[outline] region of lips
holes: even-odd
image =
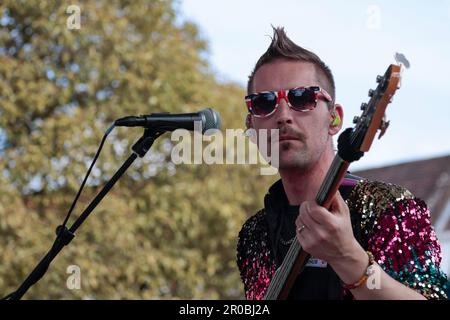
[[[283,135],[279,137],[279,141],[282,142],[280,141],[293,140],[299,140],[298,138],[293,136],[287,135]]]

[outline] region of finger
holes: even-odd
[[[311,211],[305,210],[301,215],[301,220],[306,227],[311,230],[315,230],[319,228],[320,228],[320,224],[314,220],[313,216],[315,215],[316,211]],[[300,224],[299,227],[301,226]]]
[[[339,191],[333,197],[331,202],[329,211],[336,215],[347,215],[348,213],[347,205],[341,195]]]
[[[300,237],[300,235],[304,236],[305,233],[309,233],[317,229],[317,226],[311,225],[315,223],[304,219],[305,218],[300,215],[299,215],[296,220],[296,232]]]
[[[306,227],[304,228],[296,228],[296,235],[299,242],[302,247],[304,247],[308,245],[308,239],[307,235],[306,235],[308,231]]]
[[[296,227],[296,232],[298,240],[303,239],[302,234],[303,233],[308,229],[308,224],[305,220],[304,217],[305,215],[301,212],[303,211],[304,213],[305,209],[305,208],[302,210],[299,209],[299,214],[296,219],[295,223]],[[302,205],[303,207],[303,204]]]
[[[309,216],[311,220],[312,219],[315,224],[319,224],[321,223],[320,220],[316,219],[315,218],[315,212],[319,207],[315,201],[304,201],[301,206],[299,212],[299,216],[303,215],[304,216]]]
[[[307,202],[309,203],[305,203],[306,207],[302,212],[305,216],[308,215],[316,224],[321,225],[325,225],[329,224],[331,218],[332,219],[333,219],[333,215],[326,209],[315,202]]]
[[[297,229],[302,227],[304,224],[306,227],[306,224],[303,218],[303,215],[299,214],[296,219],[295,224]]]

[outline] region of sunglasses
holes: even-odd
[[[298,87],[286,90],[276,91],[265,91],[248,95],[245,98],[246,105],[250,113],[256,117],[265,117],[269,116],[275,112],[279,105],[279,103],[282,98],[286,101],[288,106],[296,111],[304,112],[312,110],[317,106],[317,102],[320,95],[324,97],[330,103],[332,100],[331,96],[322,88],[315,86],[308,87]]]

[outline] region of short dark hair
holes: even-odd
[[[262,65],[269,63],[277,59],[285,59],[303,62],[308,62],[314,65],[317,73],[318,73],[318,81],[321,82],[324,89],[328,91],[332,98],[332,102],[328,105],[332,107],[335,100],[335,85],[334,78],[330,69],[316,54],[295,44],[286,34],[283,27],[273,27],[273,38],[266,52],[259,58],[251,74],[250,74],[247,86],[247,92],[248,94],[252,93],[253,80],[256,72]]]

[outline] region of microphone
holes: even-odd
[[[159,113],[153,113],[149,115],[135,116],[130,116],[119,119],[115,121],[114,126],[121,126],[134,127],[136,126],[155,129],[161,131],[173,131],[177,129],[195,130],[194,123],[197,121],[201,123],[201,127],[202,133],[209,129],[220,129],[221,119],[219,113],[211,108],[207,108],[195,113],[171,114],[167,112]]]

